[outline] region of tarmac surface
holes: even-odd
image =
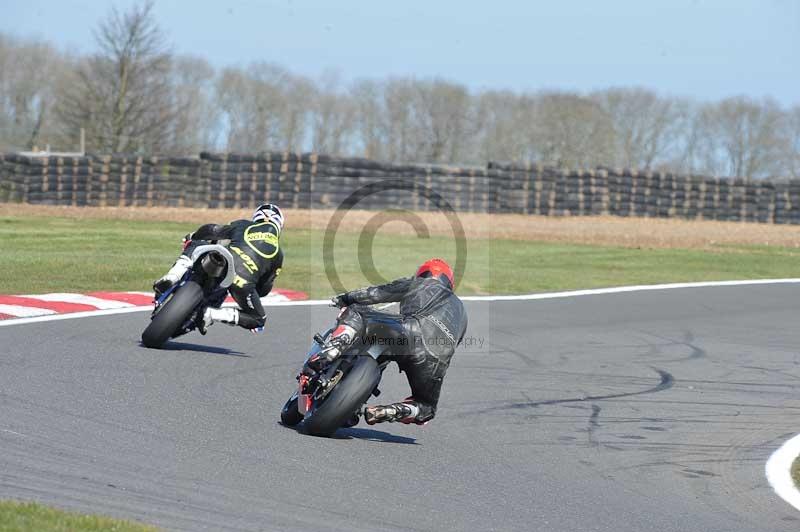
[[[268,307],[268,333],[254,336],[216,323],[207,336],[189,334],[161,350],[144,349],[138,341],[149,316],[139,313],[0,327],[0,498],[34,500],[74,510],[106,514],[180,530],[526,530],[549,531],[798,531],[800,514],[773,493],[764,475],[764,464],[775,449],[800,430],[800,329],[800,285],[764,285],[665,290],[532,301],[469,302],[468,346],[458,351],[445,382],[437,418],[425,427],[387,424],[340,430],[334,439],[314,438],[279,425],[278,418],[314,332],[329,326],[336,311],[321,306]],[[381,402],[403,399],[408,394],[404,377],[391,365],[383,378]]]

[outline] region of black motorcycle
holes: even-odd
[[[380,393],[378,387],[383,371],[393,356],[398,354],[404,348],[406,340],[399,325],[393,320],[378,316],[369,316],[364,337],[356,339],[343,353],[327,366],[316,372],[311,371],[305,366],[297,377],[298,388],[281,410],[281,422],[286,426],[292,427],[300,425],[304,432],[317,436],[331,436],[340,428],[356,424],[367,400],[373,395],[377,397]],[[334,329],[330,329],[324,334],[315,336],[306,360],[321,352],[327,338]]]
[[[221,307],[227,294],[227,290],[235,276],[233,256],[227,248],[218,244],[198,245],[194,250],[191,257],[193,265],[179,281],[155,299],[150,323],[142,334],[141,339],[144,346],[152,348],[160,348],[168,339],[180,336],[198,328],[203,322],[203,316],[207,307]]]

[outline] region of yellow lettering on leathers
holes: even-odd
[[[236,246],[229,246],[229,248],[237,254],[241,258],[246,269],[252,274],[258,271],[258,267],[251,257],[244,252]]]
[[[279,250],[279,239],[278,235],[279,231],[278,227],[271,221],[267,221],[262,223],[250,226],[245,231],[244,238],[249,247],[254,250],[257,254],[266,259],[270,259],[276,256]],[[274,252],[267,254],[258,249],[253,242],[264,242],[268,245],[274,247]],[[254,229],[261,228],[268,225],[274,228],[275,232],[263,231],[253,231]]]

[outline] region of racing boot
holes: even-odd
[[[306,367],[310,369],[312,373],[319,371],[328,364],[340,356],[352,343],[355,337],[356,329],[347,325],[341,324],[335,329],[331,335],[322,346],[320,352],[310,358],[306,363]]]
[[[162,294],[180,280],[187,271],[192,267],[193,263],[190,257],[183,255],[181,255],[176,261],[167,273],[153,284],[153,289],[157,297]]]
[[[419,407],[415,404],[411,402],[403,402],[389,405],[377,405],[367,407],[364,411],[364,418],[367,424],[372,425],[383,422],[401,422],[407,424],[414,423],[419,412]]]
[[[215,322],[219,322],[234,326],[241,326],[247,329],[252,333],[257,334],[264,332],[264,326],[249,327],[248,322],[242,323],[242,311],[238,308],[229,307],[219,308],[210,307],[205,310],[202,319],[202,323],[198,323],[198,330],[205,335],[208,328]],[[249,320],[254,319],[245,313],[245,318]]]
[[[231,325],[238,325],[239,321],[239,309],[231,307],[217,308],[210,307],[205,310],[203,317],[203,325],[198,327],[203,335],[209,326],[217,321]]]

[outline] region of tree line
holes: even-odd
[[[0,152],[43,149],[76,151],[80,145],[80,130],[85,132],[85,149],[91,152],[166,155],[193,155],[203,150],[249,152],[290,150],[361,156],[385,161],[467,164],[484,164],[488,161],[529,161],[572,168],[606,166],[747,177],[800,177],[800,104],[786,109],[770,98],[731,97],[718,102],[699,102],[689,98],[665,96],[646,88],[613,88],[587,93],[554,90],[522,93],[502,90],[469,91],[464,85],[443,79],[395,78],[346,82],[333,71],[313,79],[268,62],[216,68],[203,58],[172,53],[167,36],[154,17],[152,2],[144,2],[122,12],[114,8],[94,28],[95,53],[80,55],[60,50],[45,41],[18,38],[0,33]]]

